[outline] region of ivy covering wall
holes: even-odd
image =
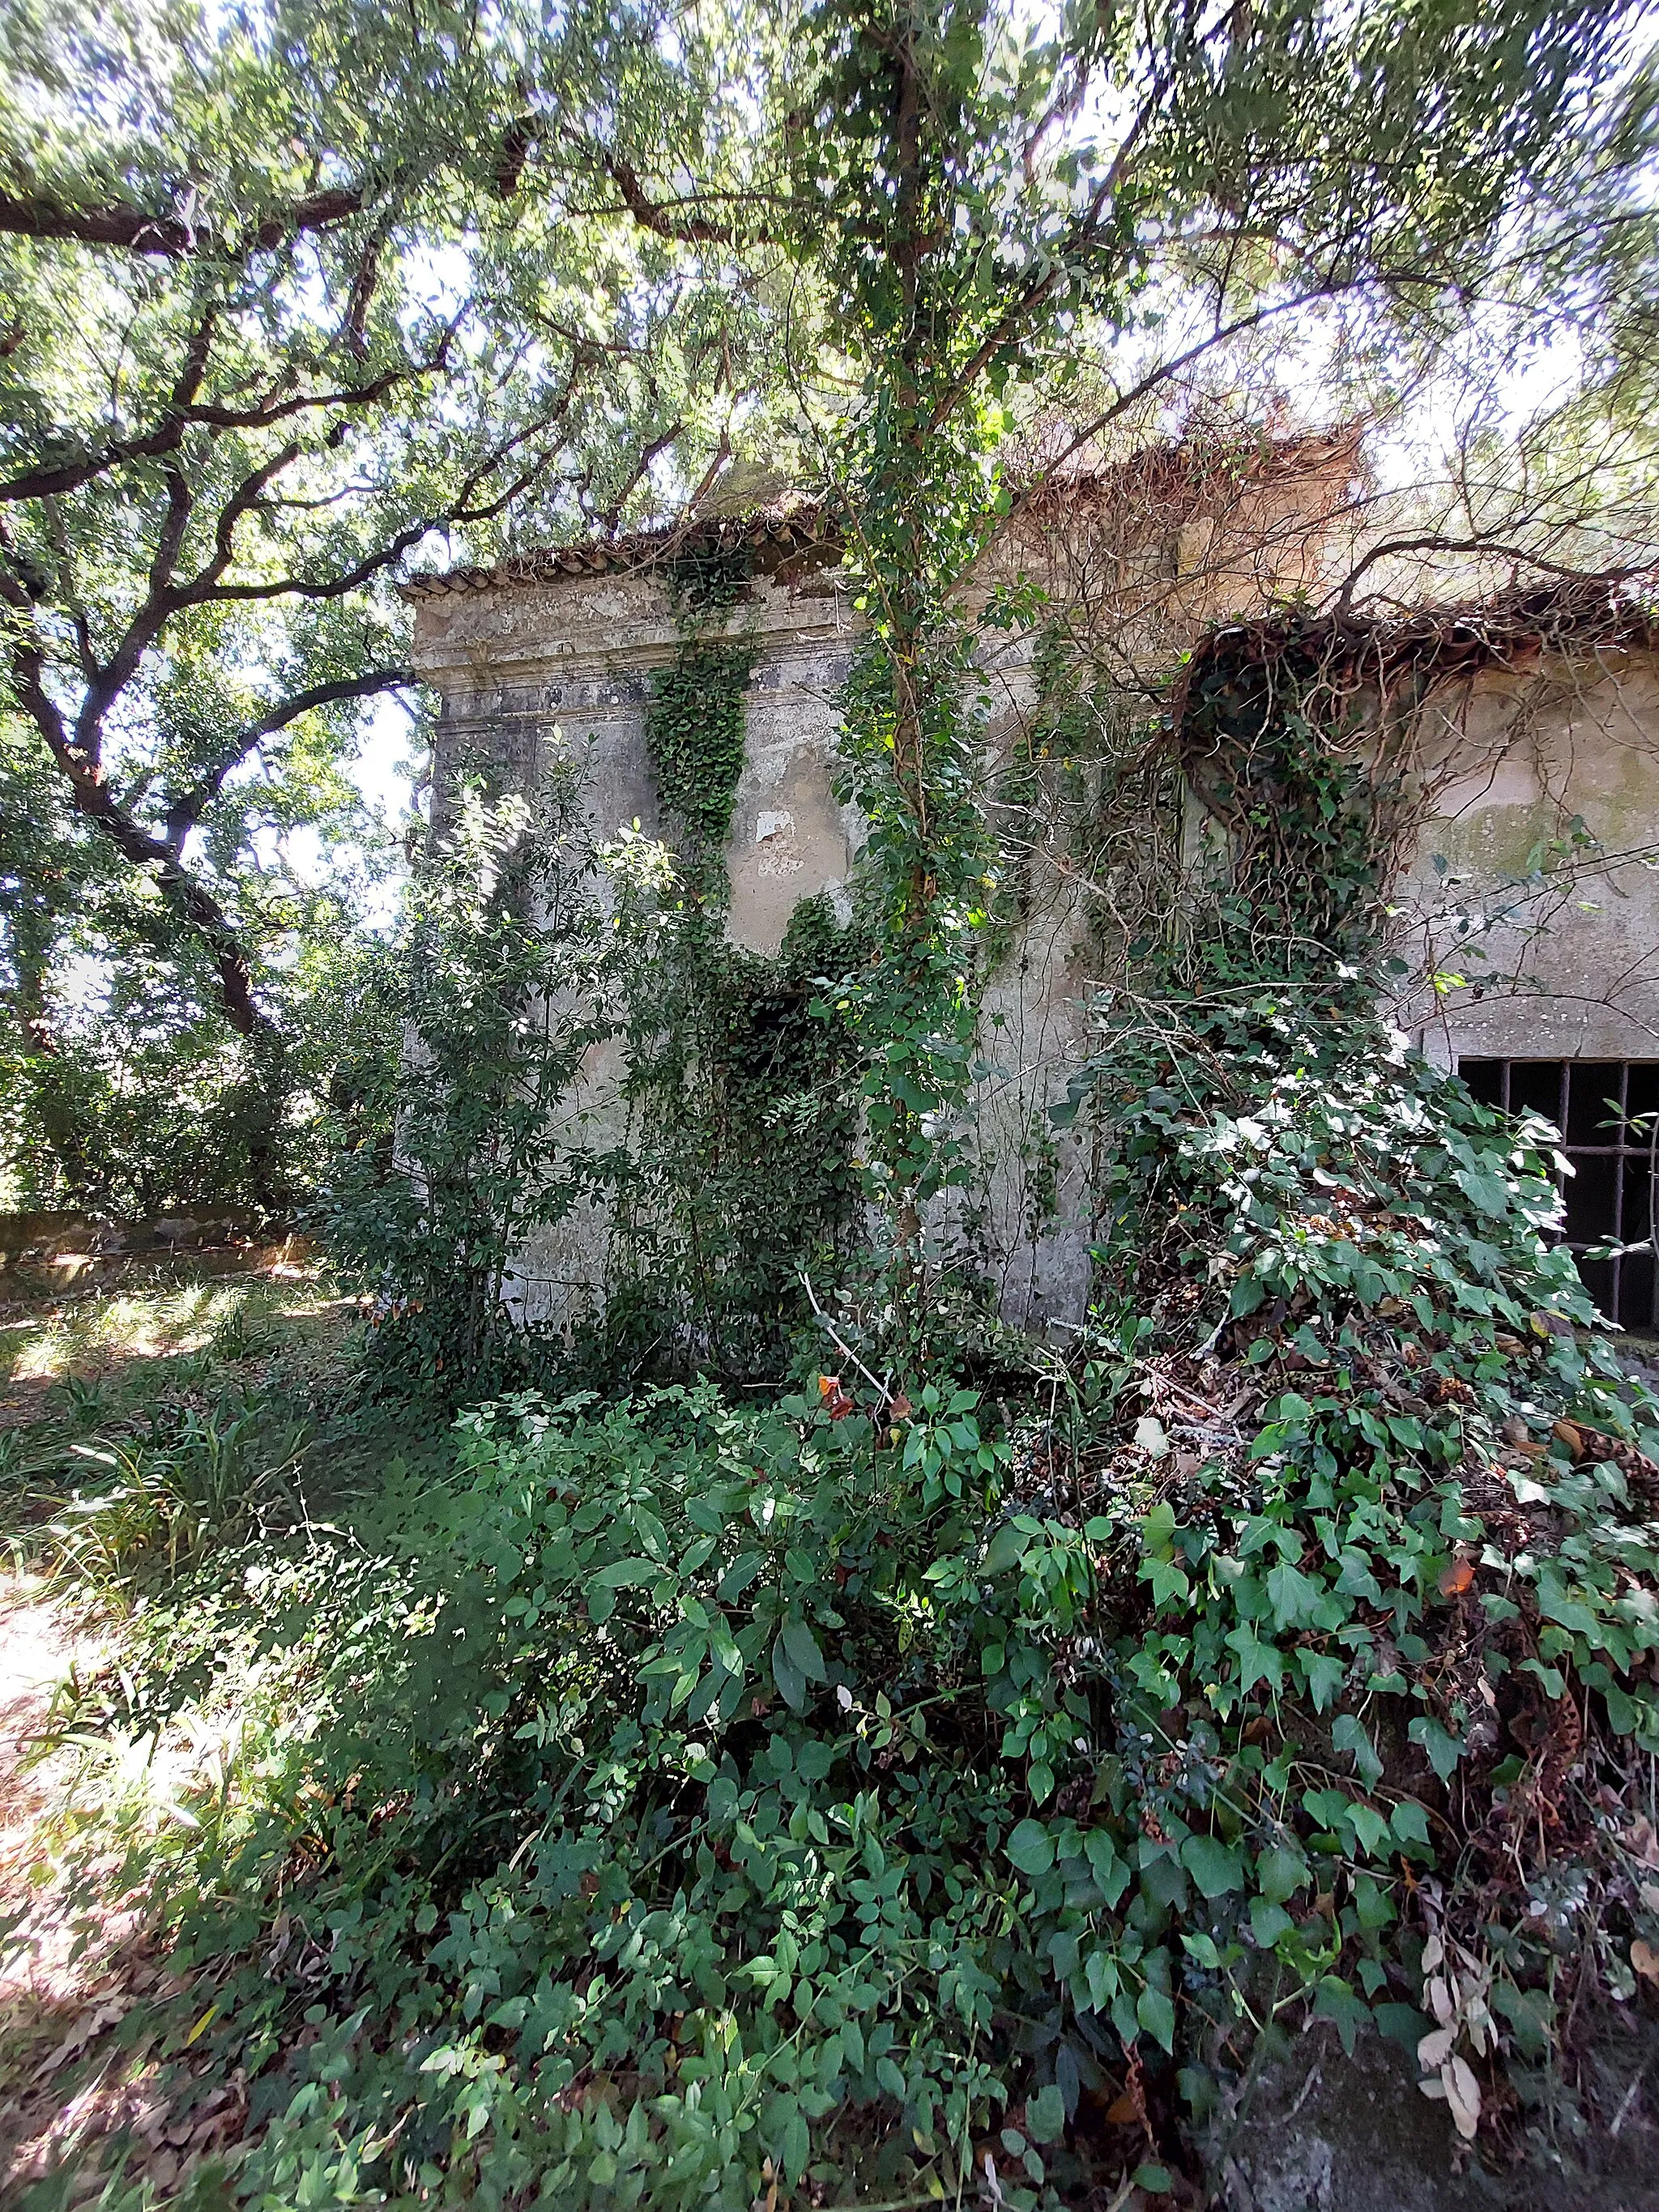
[[[680,638],[673,659],[652,677],[646,709],[646,743],[674,849],[673,901],[653,959],[631,990],[626,1020],[626,1162],[617,1178],[607,1303],[596,1348],[607,1371],[709,1370],[730,1376],[775,1370],[804,1310],[803,1271],[832,1272],[851,1245],[856,1214],[859,1115],[848,1031],[835,1007],[840,980],[860,957],[866,933],[839,920],[828,896],[807,897],[798,905],[775,957],[729,940],[730,884],[724,851],[745,754],[745,702],[759,647],[742,617],[750,570],[747,548],[680,556],[667,573]]]

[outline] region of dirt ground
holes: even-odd
[[[78,1795],[98,1788],[73,1737],[73,1689],[112,1663],[116,1620],[84,1587],[28,1569],[44,1563],[37,1534],[65,1481],[64,1455],[76,1441],[141,1431],[156,1405],[208,1405],[216,1391],[260,1389],[280,1367],[292,1389],[331,1377],[359,1310],[284,1248],[243,1254],[231,1269],[199,1256],[129,1267],[119,1282],[26,1290],[15,1269],[0,1277],[0,1476],[5,1479],[6,1526],[0,1529],[0,2209],[49,2212],[94,2197],[115,2171],[166,2201],[185,2167],[240,2136],[247,2106],[242,2081],[211,2079],[185,2028],[155,2027],[165,2012],[144,2000],[181,1996],[185,1987],[145,1929],[140,1899],[126,1894],[108,1832],[82,1819]]]

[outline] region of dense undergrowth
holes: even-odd
[[[1254,2066],[1309,2014],[1400,2039],[1488,2163],[1567,2159],[1585,2120],[1563,2013],[1586,1996],[1639,2006],[1659,1953],[1651,1790],[1658,1741],[1653,1404],[1600,1339],[1568,1256],[1552,1248],[1551,1133],[1500,1118],[1361,1023],[1301,1026],[1261,1001],[1115,1038],[1085,1083],[1113,1125],[1115,1165],[1099,1305],[1081,1357],[1023,1396],[985,1376],[878,1397],[847,1370],[765,1406],[697,1385],[608,1401],[525,1394],[462,1414],[442,1480],[387,1473],[347,1510],[240,1529],[165,1577],[152,1555],[118,1669],[82,1688],[64,1722],[109,1776],[143,1744],[212,1746],[158,1817],[154,1792],[113,1790],[73,1850],[126,1848],[120,1878],[171,1950],[162,2041],[183,2081],[239,2084],[235,2137],[179,2184],[188,2202],[706,2205],[1148,2200],[1217,2172]]]

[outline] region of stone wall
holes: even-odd
[[[1434,806],[1403,888],[1404,901],[1423,915],[1425,939],[1443,971],[1467,979],[1435,997],[1419,994],[1404,1010],[1404,1020],[1431,1056],[1449,1066],[1459,1057],[1659,1059],[1659,660],[1650,651],[1606,648],[1577,656],[1553,655],[1521,672],[1492,672],[1464,691],[1431,705],[1421,742],[1436,783]],[[1553,889],[1536,882],[1538,870],[1558,864],[1577,835],[1592,839]],[[1463,913],[1478,918],[1472,933],[1458,927]]]
[[[1401,1000],[1401,1021],[1443,1064],[1459,1055],[1659,1057],[1659,872],[1656,872],[1659,672],[1651,653],[1624,651],[1553,659],[1481,675],[1429,709],[1419,737],[1433,804],[1400,891],[1418,944],[1465,983]],[[649,680],[675,656],[679,634],[660,562],[441,578],[416,587],[416,665],[442,695],[438,775],[473,757],[527,793],[556,751],[580,763],[591,823],[604,839],[631,825],[672,842],[653,781],[644,725]],[[1046,1112],[1088,1047],[1088,1003],[1101,961],[1085,889],[1058,849],[1034,852],[1022,920],[984,993],[976,1143],[984,1173],[965,1230],[1006,1317],[1033,1327],[1075,1324],[1086,1304],[1092,1218],[1085,1137],[1051,1138]],[[838,696],[856,623],[834,558],[799,540],[762,546],[759,569],[726,625],[757,647],[747,704],[747,750],[726,848],[731,937],[759,953],[775,954],[799,900],[827,891],[844,915],[861,823],[835,796]],[[531,1316],[568,1322],[605,1295],[607,1223],[592,1212],[568,1223],[525,1262],[517,1292]],[[1606,851],[1571,895],[1516,887],[1577,818]],[[1032,703],[1030,646],[1016,641],[999,657],[989,744],[1005,747]],[[600,1048],[585,1074],[581,1106],[589,1132],[604,1129],[620,1065],[617,1048]],[[1247,574],[1209,520],[1204,540],[1217,568],[1259,605],[1284,582],[1283,562]],[[1457,925],[1459,910],[1483,916],[1479,963]],[[1183,619],[1188,632],[1215,611],[1212,581]],[[1307,568],[1306,545],[1284,526],[1285,557]]]

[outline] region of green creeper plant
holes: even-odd
[[[598,1374],[693,1368],[736,1376],[776,1370],[789,1335],[803,1317],[802,1270],[835,1271],[850,1243],[856,1197],[857,1109],[848,1095],[848,1029],[830,1002],[832,988],[866,941],[862,930],[840,925],[828,896],[800,902],[775,957],[754,952],[727,938],[730,889],[725,848],[745,747],[745,697],[756,651],[740,621],[749,568],[748,550],[690,547],[677,555],[667,578],[682,635],[672,661],[651,677],[645,717],[647,744],[674,851],[674,882],[649,963],[636,970],[625,1009],[627,1156],[617,1173],[605,1313],[584,1357]]]
[[[392,1133],[391,1158],[375,1144],[343,1152],[317,1209],[336,1255],[379,1299],[372,1332],[380,1370],[447,1400],[520,1374],[535,1351],[535,1326],[515,1306],[536,1264],[536,1242],[609,1188],[608,1155],[570,1127],[569,1095],[586,1054],[620,1034],[629,977],[649,957],[663,878],[654,849],[626,842],[601,857],[581,811],[580,764],[556,761],[533,805],[514,796],[491,799],[482,780],[466,780],[451,797],[434,849],[416,876],[403,942],[384,964],[377,986],[402,1024],[402,1052],[379,1072],[386,1093],[376,1117]],[[562,1119],[565,1141],[549,1139]]]
[[[1578,16],[1522,5],[1470,23],[1456,8],[1419,14],[1407,38],[1389,9],[1338,18],[1300,0],[1254,12],[1246,32],[1210,38],[1176,9],[1109,17],[1085,9],[1039,32],[976,0],[825,0],[811,13],[811,91],[793,118],[796,256],[821,273],[836,332],[860,380],[858,405],[825,453],[842,499],[866,635],[845,696],[853,792],[867,814],[882,959],[854,1000],[868,1052],[869,1189],[885,1221],[893,1325],[908,1360],[921,1357],[927,1209],[959,1173],[961,1108],[971,1080],[974,951],[995,878],[979,800],[979,624],[969,602],[974,566],[1012,501],[994,456],[1024,381],[1048,394],[1075,362],[1073,325],[1120,336],[1133,325],[1169,240],[1191,228],[1218,240],[1216,337],[1315,299],[1352,296],[1423,313],[1451,286],[1476,285],[1514,196],[1559,178],[1560,144],[1600,33]],[[1104,406],[1076,444],[1146,406],[1180,364],[1165,358]],[[1089,104],[1111,127],[1058,133]]]

